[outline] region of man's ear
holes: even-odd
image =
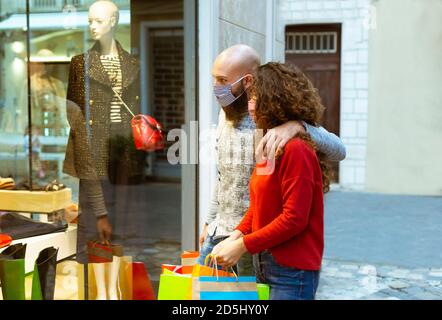
[[[253,76],[250,74],[248,74],[243,80],[244,81],[243,83],[244,87],[246,90],[250,89],[253,85]]]

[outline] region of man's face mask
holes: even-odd
[[[214,94],[217,100],[220,104],[222,107],[226,107],[230,105],[235,101],[243,94],[244,94],[244,90],[239,96],[235,97],[232,92],[232,87],[237,83],[246,77],[247,76],[243,76],[232,84],[224,85],[215,85],[213,91],[214,89]]]

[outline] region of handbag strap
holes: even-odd
[[[122,103],[128,111],[132,116],[132,117],[136,117],[135,116],[134,114],[123,100],[121,97],[112,86],[111,88],[114,93]]]
[[[123,100],[119,94],[111,86],[111,88],[114,93],[125,107],[132,116],[134,119],[135,117],[135,116],[133,112],[131,110]],[[152,125],[149,121],[145,120],[145,121],[153,130],[157,130],[161,132],[162,131],[160,126],[159,125],[157,126]]]

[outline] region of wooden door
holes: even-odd
[[[340,74],[341,40],[341,24],[333,24],[321,25],[315,24],[313,25],[295,25],[286,27],[286,62],[295,65],[305,73],[319,91],[325,110],[321,123],[321,125],[329,131],[339,136],[340,126]],[[338,182],[339,174],[339,163],[332,163],[334,182]]]

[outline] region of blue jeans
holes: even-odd
[[[205,260],[207,256],[211,253],[214,247],[219,243],[226,239],[227,237],[218,238],[214,239],[213,236],[207,235],[207,236],[200,250],[200,255],[197,262],[198,264],[203,265],[205,264]]]
[[[227,236],[214,239],[214,236],[207,235],[207,236],[200,250],[200,255],[197,262],[198,264],[203,265],[207,256],[211,253],[214,247],[219,243],[227,238]],[[240,259],[237,266],[232,267],[238,275],[245,276],[254,276],[253,264],[251,254],[245,253]],[[222,269],[219,265],[217,269]]]
[[[268,250],[266,250],[253,256],[253,262],[258,283],[267,283],[270,287],[270,300],[314,300],[318,286],[320,271],[301,270],[289,267],[283,266],[277,263],[274,258]]]

